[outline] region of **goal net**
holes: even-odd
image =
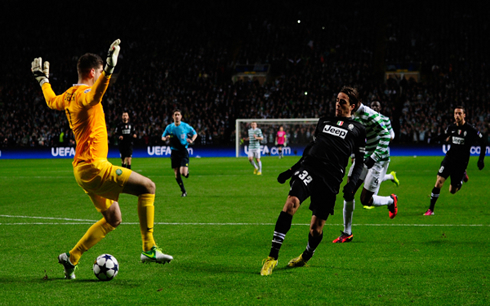
[[[276,136],[281,125],[286,133],[286,143],[283,148],[283,156],[296,155],[301,156],[306,145],[313,140],[313,135],[319,118],[304,118],[302,119],[236,119],[236,157],[248,156],[248,141],[243,141],[243,139],[248,137],[248,131],[252,122],[256,122],[258,128],[262,130],[263,137],[260,148],[261,152],[261,156],[278,156],[278,147],[276,143]]]

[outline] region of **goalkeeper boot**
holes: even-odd
[[[170,255],[164,254],[161,250],[161,249],[155,246],[154,246],[148,251],[144,251],[142,252],[140,257],[142,262],[144,263],[155,262],[161,264],[170,263],[173,259],[174,258]]]
[[[67,253],[63,253],[58,256],[58,262],[63,265],[64,269],[65,277],[65,279],[74,279],[76,278],[75,273],[75,271],[78,267],[78,265],[74,265],[70,262],[69,258],[70,256],[69,252],[65,252]]]
[[[271,275],[274,268],[277,266],[278,260],[270,256],[263,260],[263,266],[260,273],[263,276]]]
[[[393,177],[392,182],[398,187],[400,183],[396,176],[396,172],[394,171],[390,172],[390,173]]]
[[[308,266],[307,264],[307,260],[304,260],[303,255],[302,253],[301,255],[297,257],[290,260],[288,264],[288,267],[299,267]]]
[[[341,235],[339,237],[332,241],[334,243],[342,243],[351,242],[353,239],[353,234],[348,234],[342,231],[341,230]]]
[[[392,219],[396,216],[398,211],[397,204],[397,195],[393,194],[389,196],[393,199],[393,204],[389,205],[388,204],[389,214],[390,219]]]
[[[262,175],[262,172],[258,171],[260,172],[257,172],[258,177],[259,176]]]
[[[255,167],[253,174],[256,175],[258,173],[258,169],[256,168]]]

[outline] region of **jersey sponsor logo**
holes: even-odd
[[[324,126],[323,133],[325,133],[345,139],[346,136],[348,132],[347,130],[334,126],[328,125],[328,124]]]
[[[452,142],[453,144],[464,145],[465,141],[465,139],[461,137],[459,137],[453,136],[452,138]]]
[[[84,90],[85,95],[86,94],[91,91],[91,88]]]

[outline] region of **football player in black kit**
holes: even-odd
[[[127,111],[122,112],[122,123],[116,127],[115,133],[119,140],[119,147],[120,155],[122,163],[122,167],[126,168],[131,169],[131,163],[133,148],[133,139],[137,137],[136,132],[134,126],[129,121],[129,115]]]
[[[354,153],[358,160],[363,160],[366,134],[364,126],[351,119],[351,114],[357,106],[359,99],[359,94],[355,88],[343,87],[337,96],[336,102],[335,117],[324,117],[319,119],[315,132],[315,140],[306,147],[302,159],[290,169],[280,175],[278,180],[283,182],[292,175],[290,182],[291,187],[285,204],[276,222],[271,249],[269,255],[264,261],[261,271],[261,275],[271,275],[274,268],[277,264],[279,252],[286,235],[291,226],[293,216],[300,206],[302,202],[311,197],[310,209],[312,213],[307,245],[305,251],[299,256],[289,261],[288,267],[303,267],[313,255],[315,250],[323,238],[323,228],[329,215],[334,213],[335,202],[351,153]],[[362,170],[363,164],[358,162],[355,167],[349,183],[344,186],[344,198],[352,200],[355,187]]]
[[[449,193],[454,194],[461,189],[466,170],[469,160],[471,146],[478,143],[480,147],[480,155],[477,164],[480,171],[484,168],[484,161],[486,146],[486,142],[482,134],[471,125],[465,122],[465,109],[461,106],[457,106],[454,111],[454,115],[455,123],[448,126],[444,133],[436,137],[433,141],[438,141],[445,140],[451,146],[442,162],[437,175],[435,186],[432,190],[429,209],[423,214],[427,216],[434,215],[434,208],[442,187],[447,178],[451,176],[451,184],[449,187]]]

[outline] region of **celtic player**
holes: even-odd
[[[248,137],[242,139],[249,142],[248,151],[248,159],[251,164],[254,168],[254,174],[262,175],[262,164],[260,159],[261,155],[260,150],[260,141],[263,140],[263,135],[261,129],[257,127],[257,123],[252,121],[251,127],[248,131]],[[254,158],[257,162],[255,164]]]
[[[364,165],[362,173],[356,185],[356,191],[363,182],[364,186],[361,195],[361,204],[368,206],[387,206],[389,211],[389,216],[392,220],[396,215],[398,210],[397,205],[397,196],[393,194],[389,196],[377,196],[381,182],[385,175],[390,161],[388,148],[391,137],[385,122],[378,112],[360,103],[359,107],[353,115],[354,120],[364,125],[366,129],[366,149],[364,157]],[[343,212],[344,222],[344,231],[341,231],[341,235],[332,242],[339,243],[349,242],[353,240],[352,225],[353,212],[355,208],[355,202],[353,198],[352,201],[344,200],[344,208]]]

